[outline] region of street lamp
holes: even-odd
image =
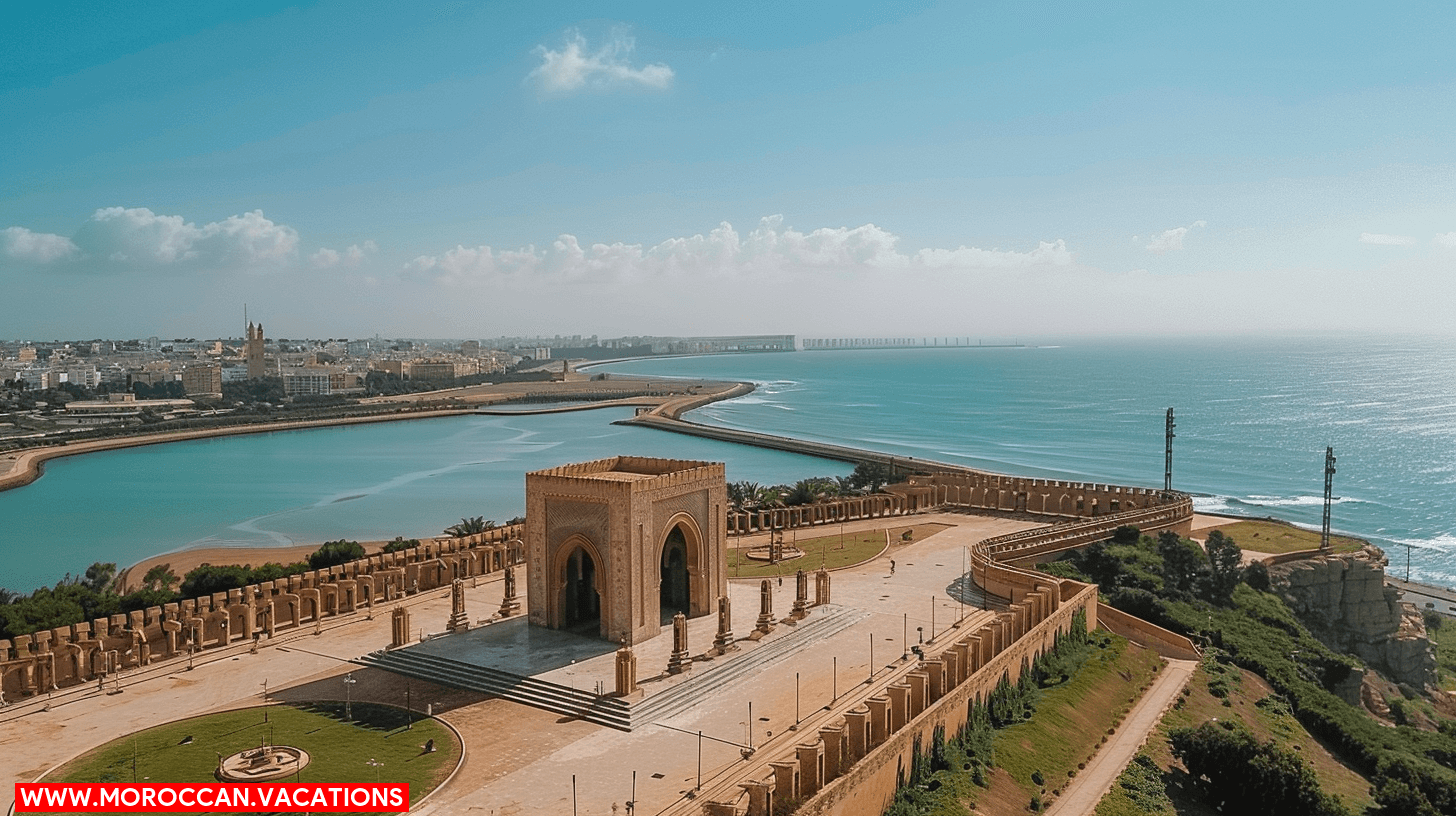
[[[385,763],[376,761],[375,759],[371,758],[364,764],[374,767],[376,771],[376,783],[379,783],[380,779],[380,773],[379,768],[383,767]]]
[[[342,682],[346,685],[346,721],[352,721],[351,696],[352,685],[358,682],[352,676],[352,671],[346,675]]]

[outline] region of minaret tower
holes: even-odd
[[[247,326],[244,352],[247,368],[247,375],[249,379],[263,378],[266,374],[264,354],[264,343],[263,328],[261,324],[254,324],[250,322]]]

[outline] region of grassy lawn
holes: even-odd
[[[732,548],[728,556],[729,577],[762,577],[794,574],[799,570],[812,571],[823,567],[830,569],[856,565],[872,559],[885,549],[887,533],[894,546],[893,552],[905,544],[901,539],[905,532],[910,531],[912,544],[949,526],[941,524],[923,524],[854,532],[846,532],[842,538],[838,532],[809,538],[801,537],[795,542],[791,531],[785,535],[785,545],[797,546],[806,555],[775,565],[748,559],[746,555],[747,549]]]
[[[1098,816],[1131,816],[1135,814],[1182,814],[1186,816],[1216,813],[1191,786],[1185,770],[1174,760],[1166,737],[1170,729],[1194,726],[1215,718],[1241,720],[1260,741],[1273,740],[1283,747],[1294,749],[1313,768],[1324,790],[1339,797],[1356,814],[1372,804],[1368,781],[1335,757],[1298,722],[1288,708],[1259,676],[1236,667],[1207,662],[1194,673],[1183,696],[1150,736],[1142,752],[1151,763],[1130,765],[1095,811]],[[1215,691],[1226,692],[1227,697],[1216,696]]]
[[[1251,520],[1237,522],[1217,528],[1237,543],[1243,549],[1272,554],[1276,554],[1316,548],[1320,545],[1320,533],[1278,522]],[[1331,534],[1331,545],[1335,552],[1357,552],[1364,543],[1360,540]],[[1207,531],[1200,531],[1197,535],[1206,535]]]
[[[310,753],[310,763],[300,771],[300,782],[408,782],[412,802],[417,801],[446,778],[458,760],[460,748],[452,732],[441,724],[415,714],[413,728],[406,730],[406,713],[400,708],[357,703],[352,706],[354,722],[343,720],[343,703],[322,703],[305,706],[271,706],[265,724],[263,709],[253,708],[203,716],[151,728],[100,747],[59,768],[44,781],[71,782],[132,782],[134,761],[136,781],[169,782],[213,781],[218,755],[227,756],[247,748],[257,747],[261,741],[298,747]],[[433,740],[437,750],[427,754],[422,749],[427,740]]]
[[[1155,653],[1104,632],[1094,632],[1091,654],[1078,672],[1068,682],[1042,691],[1033,719],[998,731],[995,740],[995,761],[998,768],[980,805],[985,812],[1024,812],[1034,792],[1058,795],[1074,772],[1093,755],[1110,729],[1120,722],[1161,669],[1164,661]],[[1044,784],[1033,783],[1033,772],[1040,772]]]

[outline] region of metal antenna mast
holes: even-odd
[[[1330,525],[1332,497],[1333,478],[1336,472],[1335,462],[1336,458],[1333,454],[1333,447],[1327,447],[1325,460],[1324,481],[1324,500],[1321,539],[1320,549],[1327,552],[1330,548]]]
[[[1165,481],[1164,488],[1165,492],[1172,490],[1173,448],[1174,430],[1176,426],[1174,420],[1174,409],[1170,407],[1166,411],[1165,472]]]

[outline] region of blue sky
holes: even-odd
[[[40,308],[7,311],[0,338],[237,335],[242,302],[280,336],[491,336],[502,333],[916,335],[1450,330],[1456,259],[1456,61],[1449,56],[1454,13],[1446,4],[1230,4],[884,3],[585,4],[155,3],[129,8],[58,2],[6,4],[0,19],[0,292]]]

